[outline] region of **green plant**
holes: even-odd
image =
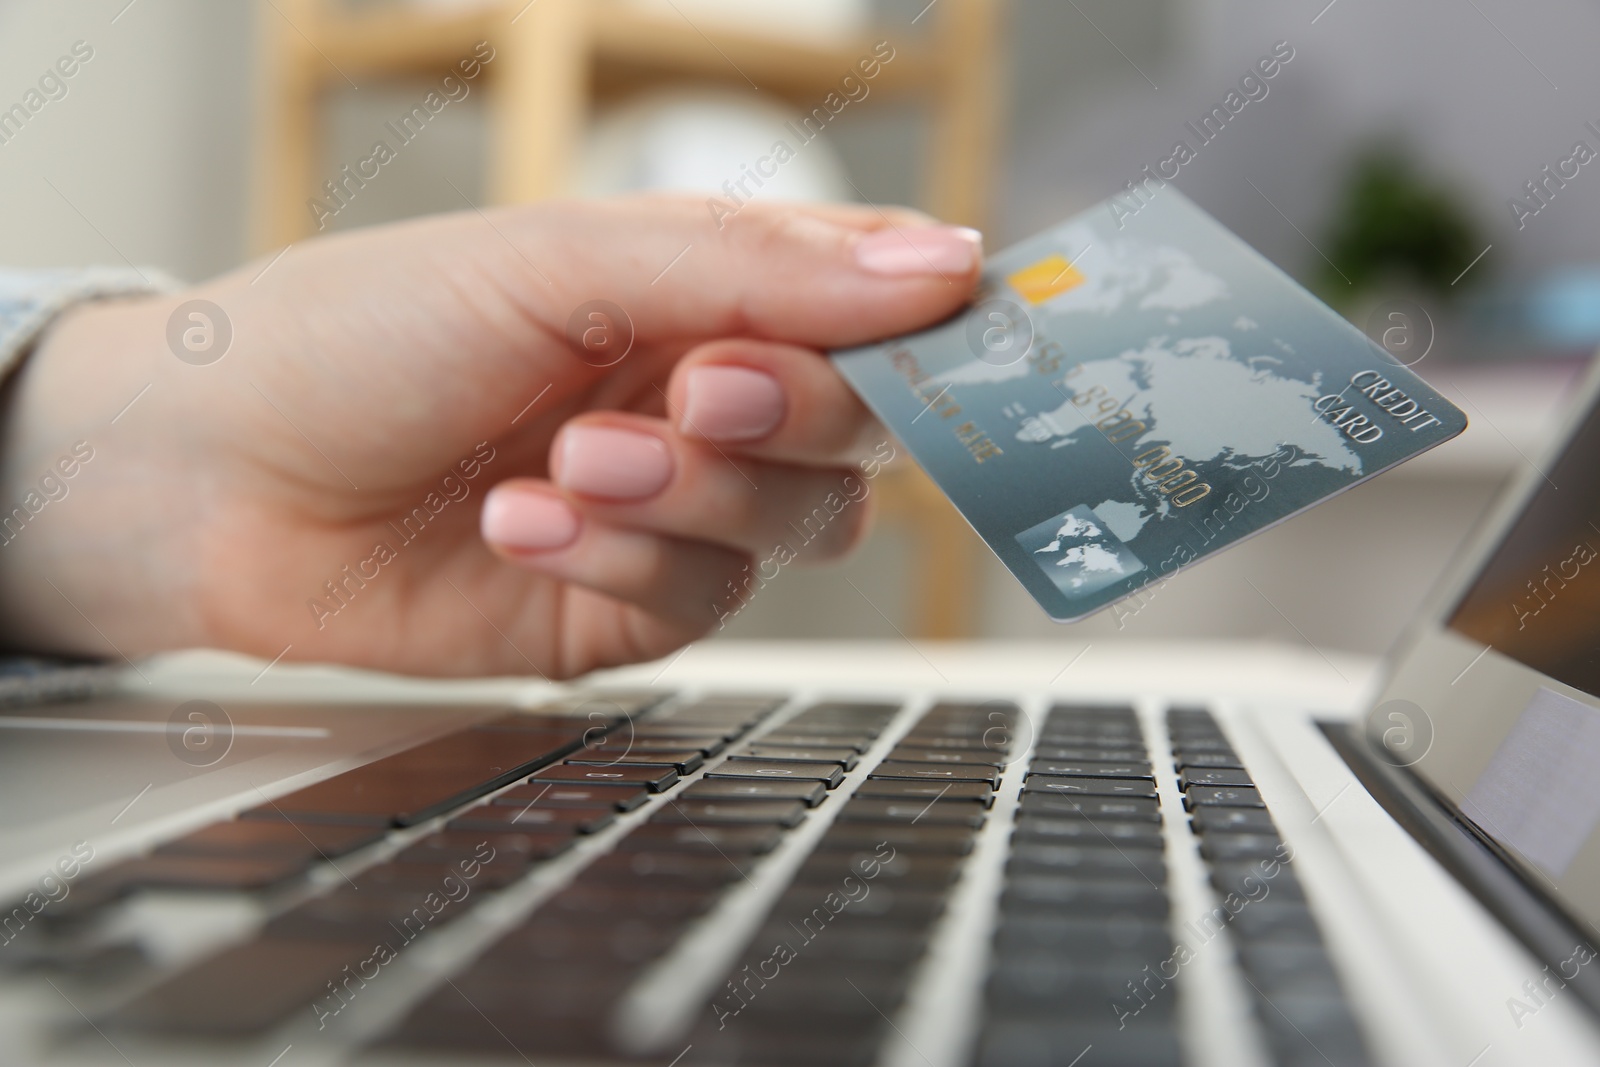
[[[1333,265],[1323,263],[1314,284],[1320,295],[1336,306],[1351,307],[1376,288],[1400,282],[1446,297],[1457,292],[1451,285],[1484,245],[1475,224],[1450,187],[1421,175],[1399,150],[1387,146],[1368,149],[1356,159],[1343,186],[1340,207],[1329,228],[1323,248]],[[1468,275],[1463,284],[1473,284],[1484,275],[1481,269]]]

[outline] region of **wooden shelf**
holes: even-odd
[[[704,25],[600,0],[589,0],[598,7],[591,15],[590,44],[596,62],[656,71],[662,75],[695,80],[732,81],[786,94],[814,94],[819,97],[834,89],[881,38],[866,37],[857,42],[828,44],[787,41],[744,30]],[[338,85],[346,76],[420,74],[449,68],[479,41],[499,37],[507,28],[509,15],[497,6],[438,12],[403,7],[326,13],[304,30],[304,58],[320,83]],[[895,57],[872,83],[872,91],[901,92],[923,90],[935,85],[938,68],[936,57],[924,48],[897,44]]]
[[[398,4],[393,8],[368,8],[349,12],[329,11],[299,29],[306,35],[299,40],[319,82],[343,84],[343,74],[357,80],[362,76],[444,72],[470,53],[477,42],[498,37],[508,18],[499,7],[482,7],[453,11],[432,11]]]
[[[741,31],[704,27],[703,33],[687,22],[636,11],[617,5],[595,21],[594,44],[598,60],[654,68],[684,77],[755,83],[759,89],[809,95],[816,104],[847,75],[855,73],[858,61],[871,55],[878,38],[864,38],[858,42],[828,46],[785,41]],[[871,83],[872,91],[898,92],[931,87],[937,68],[935,57],[921,49],[897,44],[895,57]]]

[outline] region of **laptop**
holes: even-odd
[[[913,681],[890,662],[850,671],[803,653],[781,662],[723,645],[750,668],[711,677],[652,665],[566,687],[486,682],[474,690],[392,681],[360,687],[311,669],[269,702],[252,683],[194,675],[148,689],[137,666],[112,689],[0,712],[0,1052],[4,1064],[652,1064],[1058,1066],[1591,1064],[1599,1062],[1600,794],[1600,374],[1594,374],[1552,452],[1531,463],[1382,668],[1382,681],[1358,707],[1311,684],[1241,696],[1215,679],[1251,669],[1247,655],[1187,675],[1182,651],[1089,685],[1070,669],[1045,682],[998,648],[958,675]]]

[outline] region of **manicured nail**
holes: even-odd
[[[673,459],[665,443],[653,435],[606,427],[585,425],[570,428],[562,434],[553,463],[556,481],[567,490],[585,495],[616,500],[640,500],[654,495],[666,487],[674,473]]]
[[[865,235],[857,242],[855,249],[858,265],[869,272],[894,276],[967,273],[976,265],[981,250],[981,233],[970,228],[949,226],[930,226],[904,230],[892,228]]]
[[[566,547],[576,539],[581,525],[580,517],[565,501],[548,493],[502,486],[491,491],[482,510],[480,526],[485,541],[508,548],[529,551],[546,551]]]
[[[713,440],[750,441],[764,437],[777,427],[785,414],[786,404],[784,393],[778,381],[769,374],[745,367],[726,365],[707,365],[690,370],[686,379],[686,400],[680,430]]]

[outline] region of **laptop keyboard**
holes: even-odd
[[[940,1058],[985,1067],[1188,1064],[1180,1031],[1187,965],[1219,935],[1232,945],[1268,1062],[1356,1067],[1370,1061],[1287,849],[1239,757],[1209,711],[1175,707],[1165,717],[1172,750],[1153,757],[1137,716],[1128,706],[1057,705],[1033,732],[1014,703],[936,703],[905,728],[899,704],[834,701],[793,708],[784,698],[730,694],[689,700],[653,693],[602,693],[503,715],[321,781],[86,877],[45,913],[29,961],[64,970],[114,954],[134,989],[95,1018],[104,1030],[243,1041],[276,1031],[312,1041],[378,1000],[385,968],[466,917],[500,910],[491,936],[361,1039],[375,1053],[546,1060],[716,1064],[873,1064],[903,1033],[897,1025],[977,843],[992,820],[1011,823],[972,1049]],[[142,979],[116,917],[144,893],[245,897],[266,913],[255,935],[169,974]],[[1169,887],[1168,850],[1197,847],[1216,897],[1202,915],[1177,915]],[[1164,820],[1155,770],[1171,765],[1188,821]]]

